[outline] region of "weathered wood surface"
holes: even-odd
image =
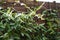
[[[34,7],[39,6],[43,3],[41,2],[29,1],[27,2],[26,0],[24,1],[21,0],[20,3],[15,3],[17,4],[16,5],[12,5],[16,2],[8,2],[1,5],[5,8],[8,7],[14,7],[15,10],[22,12],[26,12],[27,10],[25,6],[21,6],[20,4],[21,3],[24,3],[31,8]],[[54,0],[54,2],[50,3],[52,2],[46,2],[45,5],[40,9],[42,10],[38,10],[37,13],[41,13],[43,10],[48,9],[55,9],[59,10],[58,16],[59,15],[60,15],[60,3],[56,3]],[[59,17],[60,17],[60,16],[59,16]]]

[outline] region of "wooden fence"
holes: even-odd
[[[16,3],[16,5],[12,5],[16,2],[7,2],[1,5],[5,8],[8,7],[12,7],[13,6],[16,11],[23,12],[27,12],[27,8],[23,6],[20,5],[21,2],[22,4],[23,3],[27,4],[30,8],[34,7],[39,6],[43,3],[41,2],[31,1],[27,2],[26,0],[24,1],[20,0],[20,2],[20,3],[19,3]],[[53,2],[46,2],[45,5],[40,9],[42,10],[38,10],[37,13],[41,13],[43,10],[48,9],[54,9],[58,10],[59,13],[57,14],[60,15],[60,3],[56,3],[55,1]],[[60,16],[59,15],[59,17],[60,17]]]

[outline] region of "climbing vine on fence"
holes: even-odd
[[[27,7],[30,11],[26,14],[23,12],[18,14],[17,12],[12,12],[15,11],[10,8],[4,9],[0,9],[0,40],[60,40],[59,34],[60,36],[60,34],[57,30],[60,26],[58,26],[58,22],[57,19],[58,21],[57,16],[57,11],[55,10],[46,10],[44,11],[40,14],[36,14],[36,10],[32,11],[34,10],[30,9],[29,8],[29,6],[28,8],[25,4],[26,7],[26,9]],[[36,20],[32,19],[36,16],[38,19],[43,19],[47,22],[43,23],[38,24],[37,22],[34,21]],[[42,6],[40,6],[37,10],[41,7]]]

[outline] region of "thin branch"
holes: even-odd
[[[44,1],[36,10],[37,11],[41,9],[45,3]]]

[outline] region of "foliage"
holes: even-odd
[[[31,11],[27,14],[23,13],[23,12],[18,14],[17,12],[12,12],[14,11],[10,9],[12,8],[8,8],[6,9],[1,9],[0,12],[0,16],[1,14],[0,19],[0,40],[60,40],[59,36],[60,34],[58,31],[57,33],[57,29],[60,28],[56,25],[58,24],[56,21],[57,17],[56,13],[58,13],[54,10],[47,10],[43,11],[43,13],[41,15],[45,16],[41,18],[44,18],[46,22],[46,23],[37,24],[34,19],[33,21],[33,18],[37,15],[36,12],[36,8],[35,11],[33,10],[28,9]],[[36,16],[39,18],[40,18],[42,17],[40,15]],[[37,10],[41,8],[39,6],[39,8]],[[25,6],[28,8],[26,5]]]
[[[58,30],[56,29],[60,29],[60,26],[58,26],[60,22],[58,19],[57,12],[58,11],[54,10],[48,9],[50,10],[46,10],[43,12],[45,20],[46,20],[46,24],[45,25],[47,26],[48,30],[49,31],[47,31],[50,37],[49,38],[50,40],[60,40],[60,37],[57,37],[57,35],[60,35],[60,33],[56,31]],[[48,35],[46,36],[48,37]],[[57,39],[55,39],[55,38],[56,38]]]
[[[1,19],[0,24],[0,40],[24,40],[23,38],[27,39],[26,40],[30,40],[34,39],[35,40],[34,36],[36,35],[37,36],[35,33],[39,34],[37,32],[41,33],[39,31],[41,26],[42,28],[44,24],[40,24],[39,27],[37,23],[36,24],[34,20],[32,19],[35,17],[29,14],[28,14],[20,13],[22,14],[13,13],[13,9],[11,12],[11,8],[9,8],[5,10],[0,10],[0,16],[1,14],[0,21]]]

